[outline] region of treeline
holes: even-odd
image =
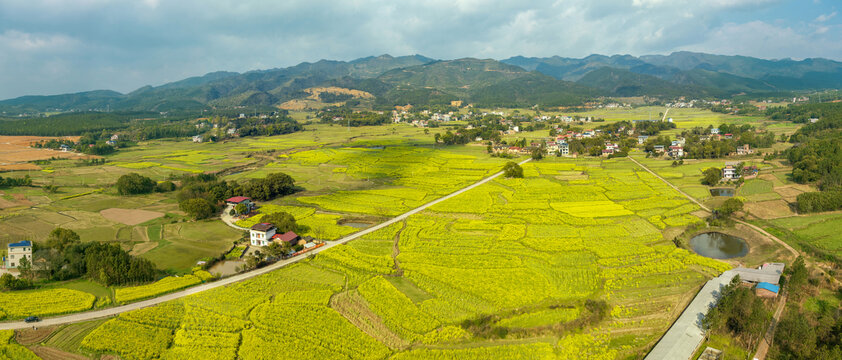
[[[833,103],[829,104],[815,104],[791,106],[786,109],[790,116],[818,116],[820,120],[803,127],[790,137],[790,141],[796,144],[785,153],[787,158],[793,167],[792,174],[793,180],[800,183],[817,183],[821,192],[801,193],[797,198],[797,205],[799,212],[816,212],[842,209],[842,103]]]
[[[811,278],[803,259],[799,257],[788,271],[786,285],[790,299],[788,303],[796,305],[788,305],[785,314],[776,327],[773,344],[768,354],[770,359],[790,359],[794,360],[809,359],[842,359],[842,313],[838,307],[823,298],[814,300],[815,311],[806,311],[798,306],[805,298],[818,296],[821,290],[819,286],[823,280],[818,278]],[[836,289],[837,297],[842,296],[842,290]]]
[[[291,194],[299,190],[295,185],[293,178],[284,173],[274,173],[259,179],[251,179],[239,182],[222,180],[213,175],[205,174],[186,176],[181,179],[182,187],[177,196],[180,208],[196,219],[204,219],[212,216],[220,210],[225,199],[235,196],[245,196],[257,200],[264,201]]]
[[[142,283],[152,281],[156,278],[157,270],[152,262],[146,259],[132,256],[115,244],[92,242],[81,242],[78,234],[71,230],[56,227],[50,234],[45,243],[36,243],[36,257],[42,258],[47,261],[36,270],[32,269],[20,272],[22,277],[31,279],[37,271],[44,278],[60,281],[82,277],[90,279],[106,286]]]
[[[23,176],[25,177],[19,178],[14,178],[8,177],[6,178],[0,177],[0,188],[7,187],[30,186],[32,185],[32,180],[28,175]]]
[[[792,105],[785,107],[772,107],[766,110],[766,115],[772,120],[782,120],[791,121],[797,123],[807,123],[812,118],[822,118],[829,115],[838,114],[840,108],[842,108],[842,103],[820,103],[816,104]]]
[[[767,309],[763,300],[755,295],[751,288],[740,286],[740,279],[737,275],[731,282],[722,289],[720,298],[716,306],[711,308],[702,321],[703,327],[712,333],[722,335],[734,339],[736,343],[747,349],[753,349],[762,339],[762,335],[765,331],[771,318],[771,313]]]
[[[469,129],[462,127],[455,133],[449,130],[448,130],[443,134],[437,132],[434,136],[434,140],[438,143],[442,143],[446,145],[458,145],[470,143],[478,138],[494,142],[501,142],[501,136],[498,131],[487,128],[477,128]]]
[[[285,115],[281,115],[274,117],[269,117],[262,119],[256,118],[239,119],[232,121],[238,129],[238,133],[241,137],[248,136],[267,136],[287,134],[303,130],[303,126],[293,119]]]
[[[346,108],[329,108],[324,110],[319,114],[320,122],[330,124],[336,123],[345,126],[350,126],[354,127],[380,125],[390,122],[390,116],[384,112],[382,113],[366,111],[356,112]]]
[[[0,121],[0,135],[59,136],[80,135],[86,132],[95,131],[121,129],[128,127],[130,120],[147,117],[157,116],[157,113],[135,112],[108,113],[94,112],[84,112],[82,113],[71,113],[55,115],[47,117],[36,117],[17,120]]]

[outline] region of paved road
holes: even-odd
[[[230,211],[235,207],[232,205],[227,205],[225,209],[222,212],[220,216],[221,220],[228,226],[238,230],[248,231],[249,229],[238,226],[234,223],[237,221],[234,216],[230,216]]]
[[[164,302],[181,298],[208,290],[224,286],[261,275],[307,258],[311,254],[315,254],[345,243],[403,220],[428,208],[480,186],[502,175],[502,171],[448,195],[418,207],[380,224],[376,225],[334,241],[329,241],[326,245],[307,253],[306,255],[280,261],[265,267],[241,274],[236,275],[213,282],[200,285],[181,291],[134,303],[100,310],[79,313],[57,317],[47,318],[36,324],[28,324],[22,321],[14,322],[0,323],[0,330],[27,328],[37,325],[39,327],[86,321],[113,316],[121,313],[156,305]],[[532,159],[528,159],[519,163],[524,164]]]

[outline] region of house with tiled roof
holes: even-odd
[[[31,241],[19,241],[21,242],[11,243],[7,245],[7,255],[3,259],[3,264],[6,269],[18,268],[21,259],[26,258],[32,263],[32,258],[33,246]]]

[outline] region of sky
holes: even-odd
[[[0,0],[0,99],[29,95],[44,95],[103,89],[127,93],[147,84],[155,86],[215,71],[245,71],[283,67],[321,59],[344,60],[387,54],[395,56],[419,54],[440,60],[467,57],[503,59],[516,55],[582,57],[592,54],[664,54],[686,50],[728,55],[744,55],[770,59],[822,57],[842,62],[842,3],[837,0],[509,0],[368,0],[19,0]]]

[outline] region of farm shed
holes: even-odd
[[[779,286],[775,285],[765,282],[761,282],[757,284],[755,292],[757,297],[771,298],[775,298],[778,294],[780,289]]]

